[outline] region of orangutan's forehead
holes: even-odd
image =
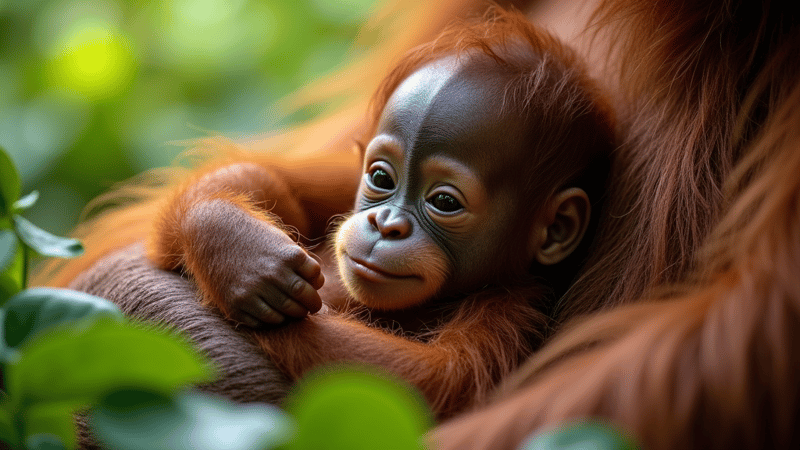
[[[520,123],[508,114],[504,107],[504,92],[508,79],[497,66],[473,59],[451,57],[440,60],[415,72],[401,83],[390,98],[383,112],[378,132],[392,135],[401,141],[408,166],[433,154],[440,154],[460,160],[488,171],[499,156],[498,152],[507,153],[509,147],[519,148],[520,139]]]
[[[393,93],[384,108],[379,126],[381,130],[390,131],[407,137],[416,134],[440,91],[444,87],[458,74],[458,64],[455,58],[447,58],[433,63],[413,73],[400,84]]]

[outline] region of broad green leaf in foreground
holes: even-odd
[[[57,436],[49,434],[37,434],[31,436],[26,439],[26,450],[66,450],[66,446],[61,442]]]
[[[0,325],[0,368],[2,368],[2,364],[16,362],[18,358],[18,352],[14,349],[9,347],[6,343],[4,335],[4,328]],[[4,309],[0,308],[0,323],[5,322],[6,312]]]
[[[6,343],[11,347],[17,347],[30,337],[50,327],[77,320],[95,318],[109,318],[118,322],[122,322],[124,317],[121,311],[111,302],[102,298],[81,292],[65,289],[43,288],[35,288],[22,291],[12,297],[5,305],[6,316],[2,324]]]
[[[323,370],[308,378],[299,387],[290,401],[287,409],[297,422],[297,433],[294,439],[284,447],[288,450],[334,449],[341,450],[376,449],[422,449],[421,435],[433,424],[431,415],[418,393],[411,387],[381,373],[339,368]]]
[[[7,367],[7,392],[16,402],[37,403],[70,402],[78,405],[87,404],[108,393],[123,387],[144,389],[159,392],[169,392],[180,386],[212,380],[214,372],[206,361],[183,339],[175,335],[127,323],[118,323],[103,319],[88,327],[57,327],[46,332],[29,341],[19,349],[21,356],[18,362]]]
[[[17,215],[14,218],[14,224],[18,235],[26,245],[41,255],[51,257],[70,258],[78,256],[83,253],[83,247],[80,241],[76,239],[59,237],[39,228],[26,219],[21,216]]]
[[[0,404],[0,442],[13,443],[17,441],[18,437],[14,429],[12,416],[9,411],[7,411],[4,404]]]
[[[20,194],[20,181],[19,176],[13,163],[9,156],[4,149],[0,146],[0,217],[7,216],[10,212],[12,204],[17,200]]]
[[[597,450],[634,450],[639,447],[627,436],[614,427],[600,421],[578,421],[565,424],[556,428],[533,436],[520,446],[519,450],[582,450],[586,449]]]
[[[114,393],[104,398],[90,415],[90,425],[98,437],[111,448],[123,450],[158,450],[162,449],[231,450],[271,449],[288,439],[292,430],[290,419],[277,408],[266,405],[238,405],[223,399],[195,392],[182,392],[173,396],[133,390],[127,390]]]
[[[69,404],[48,404],[44,405],[33,405],[18,416],[24,417],[24,433],[26,442],[41,442],[41,448],[74,448],[77,443],[74,414],[75,414],[74,406]],[[60,447],[50,447],[50,445],[57,445]],[[29,444],[28,449],[33,448]]]

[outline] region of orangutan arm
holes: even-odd
[[[538,343],[545,316],[528,303],[517,297],[496,297],[498,298],[466,299],[452,319],[445,324],[426,342],[405,338],[365,324],[357,320],[339,315],[315,315],[277,329],[256,333],[256,340],[281,370],[292,379],[297,379],[313,368],[331,362],[354,362],[380,366],[418,388],[423,394],[439,418],[446,418],[484,400],[497,382],[511,371]]]
[[[324,282],[319,263],[298,244],[294,232],[309,238],[319,237],[336,209],[351,203],[357,181],[357,171],[340,164],[322,165],[334,155],[323,155],[293,169],[286,162],[270,167],[268,157],[262,156],[201,171],[177,190],[161,211],[150,234],[148,254],[158,267],[169,270],[179,270],[193,276],[205,301],[218,307],[227,315],[237,321],[255,327],[261,323],[280,324],[288,317],[302,317],[321,308],[321,300],[316,291]],[[312,195],[313,188],[328,180],[329,188],[322,194]]]

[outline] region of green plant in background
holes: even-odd
[[[310,106],[299,111],[283,110],[276,106],[282,99],[349,59],[350,55],[369,45],[375,36],[361,35],[357,48],[353,43],[372,6],[383,0],[0,0],[0,145],[6,148],[19,169],[25,191],[39,190],[42,200],[25,217],[56,233],[67,233],[86,202],[116,183],[152,167],[168,165],[184,147],[168,143],[219,134],[235,139],[268,132],[314,116],[324,105]]]
[[[80,255],[83,251],[83,247],[78,240],[55,236],[34,225],[19,214],[34,205],[38,198],[38,193],[35,191],[19,199],[21,189],[19,176],[12,162],[4,149],[0,148],[0,306],[4,303],[9,297],[25,287],[27,276],[28,255],[31,250],[43,256],[68,258]]]

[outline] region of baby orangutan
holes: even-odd
[[[478,402],[541,343],[556,296],[574,276],[586,250],[591,207],[601,198],[613,139],[608,109],[571,52],[515,14],[499,13],[492,21],[456,27],[407,56],[385,81],[375,100],[379,110],[373,137],[362,151],[363,174],[353,212],[338,228],[332,250],[320,249],[321,263],[290,238],[282,224],[293,226],[306,236],[331,219],[330,206],[313,202],[293,192],[293,178],[281,177],[259,156],[210,170],[175,195],[156,226],[150,248],[151,257],[163,268],[188,272],[197,282],[204,299],[234,320],[254,328],[253,336],[279,367],[293,379],[326,362],[347,361],[380,365],[418,387],[441,419]],[[302,175],[326,178],[326,167],[306,167]],[[311,315],[324,304],[332,306],[323,313]]]

